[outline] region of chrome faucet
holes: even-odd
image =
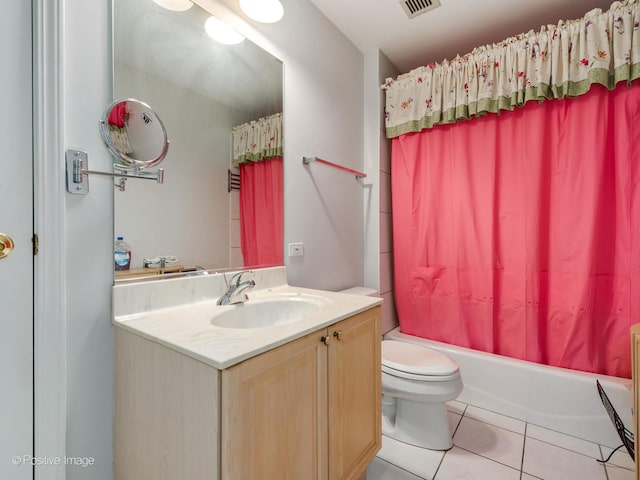
[[[227,284],[227,291],[217,300],[217,305],[228,305],[232,304],[243,303],[249,299],[245,291],[254,287],[255,287],[255,282],[253,279],[241,282],[243,275],[248,274],[253,274],[253,271],[243,271],[235,274]],[[224,276],[225,282],[226,284],[226,276]]]

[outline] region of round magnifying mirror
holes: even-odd
[[[126,169],[135,169],[139,170],[155,166],[161,162],[168,152],[169,142],[164,125],[158,116],[149,105],[135,99],[116,100],[106,108],[100,124],[100,131],[106,146],[115,157],[120,160],[119,167]]]

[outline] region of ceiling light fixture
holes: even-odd
[[[266,23],[274,23],[280,20],[284,14],[284,9],[279,0],[239,0],[239,4],[242,11],[249,17],[257,22]]]
[[[157,4],[166,9],[173,11],[185,11],[189,9],[194,4],[189,0],[153,0],[153,2]]]
[[[228,45],[233,45],[242,42],[245,38],[228,24],[213,16],[210,16],[205,23],[205,31],[211,38],[220,43]]]

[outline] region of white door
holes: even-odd
[[[32,243],[33,219],[32,170],[33,166],[32,141],[32,22],[31,1],[19,0],[3,0],[0,18],[0,57],[3,66],[0,78],[0,194],[0,231],[13,239],[16,248],[0,260],[0,393],[0,479],[20,480],[33,478],[33,470],[29,456],[33,454],[33,256]],[[9,242],[0,240],[0,257],[9,250]]]

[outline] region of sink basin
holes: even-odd
[[[217,311],[211,320],[212,325],[219,327],[233,329],[264,328],[292,323],[303,320],[309,315],[319,311],[328,304],[327,300],[313,295],[295,294],[276,294],[250,300],[242,304],[216,307]]]

